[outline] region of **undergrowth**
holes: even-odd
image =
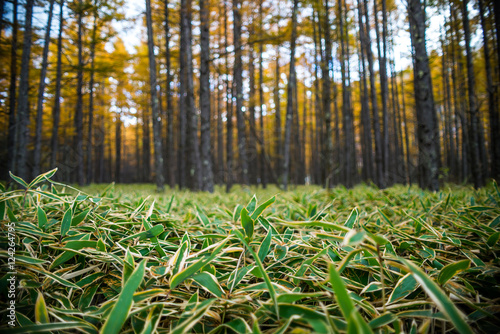
[[[23,189],[2,191],[0,197],[2,279],[0,285],[2,322],[0,332],[55,331],[59,332],[108,333],[190,333],[362,333],[437,332],[486,333],[499,332],[500,267],[498,261],[500,230],[500,194],[495,182],[480,190],[454,186],[437,193],[430,193],[411,187],[395,186],[384,191],[363,185],[350,190],[339,187],[328,192],[320,188],[304,186],[280,194],[279,189],[240,188],[228,194],[219,189],[213,194],[180,191],[155,194],[150,186],[125,185],[93,186],[81,190],[49,180],[56,170],[44,174],[29,183],[13,176]],[[10,300],[15,300],[15,327],[9,326]],[[15,298],[8,295],[12,275],[15,279]],[[10,268],[12,251],[12,240],[15,245],[15,265]]]

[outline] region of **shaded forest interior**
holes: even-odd
[[[197,0],[154,0],[136,1],[114,0],[0,0],[0,111],[1,179],[7,180],[10,172],[27,180],[57,166],[56,179],[81,184],[109,182],[155,182],[159,191],[165,186],[213,191],[215,184],[224,185],[229,192],[233,184],[259,185],[278,184],[285,189],[291,184],[343,185],[349,188],[363,181],[384,188],[396,183],[413,184],[436,191],[445,182],[472,182],[476,188],[484,185],[488,178],[500,179],[499,87],[500,83],[500,2],[492,0],[435,1],[407,0]],[[133,31],[122,33],[127,26],[140,26],[138,42],[134,44]],[[133,4],[142,8],[132,17],[129,9]]]

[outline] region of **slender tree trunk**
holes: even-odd
[[[180,83],[179,96],[179,145],[178,160],[179,182],[179,187],[182,188],[186,187],[186,165],[187,167],[186,158],[186,137],[187,119],[188,115],[186,102],[187,90],[187,79],[188,75],[187,60],[188,39],[189,35],[188,31],[190,22],[189,22],[187,10],[187,4],[188,0],[181,0],[180,13],[180,43],[179,62],[180,68],[179,79]]]
[[[92,158],[93,138],[94,105],[94,87],[95,65],[95,46],[97,42],[97,15],[98,17],[97,8],[97,2],[93,5],[95,6],[93,14],[93,25],[91,46],[90,55],[91,68],[90,72],[89,89],[89,104],[88,127],[88,133],[87,156],[87,183],[92,183],[94,178],[93,175],[92,164],[93,156]]]
[[[210,92],[209,49],[209,4],[204,0],[200,0],[201,34],[200,38],[201,52],[200,86],[201,125],[201,150],[202,172],[202,190],[205,191],[213,192],[214,188],[213,183],[213,177],[212,164],[210,152],[211,147],[210,146]]]
[[[18,146],[16,163],[17,163],[17,175],[26,180],[28,176],[27,167],[27,146],[29,115],[29,72],[32,38],[32,19],[34,0],[27,0],[25,10],[25,26],[22,52],[19,91],[17,106],[17,111],[19,126],[17,136]]]
[[[142,181],[150,183],[151,170],[151,166],[150,162],[151,160],[150,127],[149,106],[147,102],[144,105],[143,115],[142,120],[143,118],[143,176]]]
[[[167,125],[166,148],[167,179],[167,181],[171,189],[175,187],[175,170],[174,137],[173,117],[174,107],[172,97],[172,79],[171,68],[170,45],[170,22],[169,15],[168,0],[165,0],[164,14],[165,24],[165,29],[166,63],[166,97]]]
[[[471,162],[475,189],[481,187],[484,185],[483,171],[480,158],[480,146],[479,137],[480,129],[479,112],[476,99],[475,86],[475,80],[472,51],[470,45],[470,31],[467,5],[469,0],[464,0],[462,6],[462,11],[465,41],[468,81],[469,112],[470,116],[470,139],[472,158]]]
[[[404,83],[403,71],[400,72],[401,82],[401,87],[402,105],[402,109],[404,128],[405,145],[406,159],[406,172],[405,176],[408,183],[411,187],[412,183],[411,170],[410,149],[408,125],[406,114],[405,94]]]
[[[228,44],[228,27],[227,23],[228,19],[227,6],[226,1],[224,1],[224,31],[225,39],[224,37],[225,53],[225,72],[226,76],[225,80],[226,90],[226,109],[227,121],[226,119],[227,130],[226,137],[227,135],[226,144],[226,192],[229,192],[232,186],[233,182],[233,115],[233,111],[232,100],[233,96],[232,85],[230,85],[228,76],[229,76]]]
[[[115,178],[114,178],[117,183],[121,182],[121,164],[122,166],[121,149],[122,144],[121,141],[121,115],[120,113],[116,113],[115,128]]]
[[[233,14],[234,36],[235,61],[234,68],[234,78],[236,101],[237,127],[238,129],[238,149],[241,172],[241,182],[245,185],[249,185],[248,168],[248,160],[246,148],[245,131],[245,125],[243,111],[243,98],[242,75],[242,56],[241,33],[241,0],[233,0]]]
[[[369,37],[370,28],[368,10],[367,4],[365,0],[364,5],[365,24],[364,43],[367,56],[369,73],[370,87],[370,93],[372,104],[373,124],[375,144],[375,158],[376,172],[374,180],[378,187],[382,188],[386,188],[386,180],[384,179],[383,166],[383,161],[382,138],[380,130],[379,112],[378,110],[377,95],[375,81],[375,76],[373,64],[373,54],[371,48],[371,43]]]
[[[287,106],[285,130],[284,152],[283,175],[282,181],[284,190],[288,190],[288,181],[290,157],[290,146],[293,116],[296,112],[294,112],[294,107],[296,107],[296,103],[294,103],[294,91],[296,83],[295,62],[295,52],[297,32],[297,16],[298,0],[293,0],[292,25],[291,44],[290,49],[291,49],[289,70],[289,74],[287,90]]]
[[[483,0],[478,0],[479,5],[481,24],[483,35],[483,47],[485,63],[485,69],[487,80],[488,106],[489,113],[490,127],[491,176],[495,179],[500,180],[500,126],[498,108],[495,99],[495,90],[493,83],[492,72],[488,39],[488,30],[486,26],[486,22],[484,12],[484,5]],[[500,5],[496,4],[497,8]],[[500,53],[498,58],[500,60]],[[500,21],[500,18],[496,19]]]
[[[249,99],[248,103],[249,119],[249,125],[250,129],[248,139],[248,152],[249,174],[249,180],[250,184],[257,184],[258,159],[257,150],[256,137],[252,134],[256,133],[256,123],[255,108],[256,100],[255,77],[254,54],[254,46],[253,44],[249,46],[249,63],[248,67],[249,75]],[[249,32],[250,36],[254,35],[253,27],[253,21],[250,24]]]
[[[50,40],[50,34],[53,11],[54,4],[54,0],[50,0],[49,5],[49,10],[45,35],[44,41],[44,45],[42,57],[42,65],[40,73],[40,79],[38,92],[36,125],[35,134],[34,156],[33,179],[40,174],[40,166],[42,146],[42,134],[43,112],[43,108],[45,85],[45,80],[47,71],[48,61],[48,56]]]
[[[15,174],[16,172],[17,144],[17,137],[18,125],[16,119],[16,95],[17,61],[17,51],[18,17],[17,19],[18,4],[17,0],[13,0],[13,21],[12,25],[10,71],[9,101],[9,124],[7,142],[7,169]],[[8,172],[5,178],[8,179]]]
[[[323,84],[322,99],[322,103],[325,126],[325,170],[325,186],[327,189],[331,187],[333,175],[333,146],[332,141],[331,116],[331,79],[330,75],[331,53],[332,46],[331,45],[330,31],[329,8],[328,0],[324,3],[323,28],[323,36],[325,43],[322,60],[322,78]]]
[[[374,7],[375,27],[379,65],[379,69],[381,88],[382,104],[383,126],[383,146],[382,150],[383,158],[383,180],[386,187],[389,183],[389,157],[390,153],[389,142],[389,123],[388,100],[388,85],[386,59],[387,50],[386,46],[387,42],[387,23],[386,4],[386,0],[382,0],[383,27],[382,40],[383,46],[381,50],[381,46],[378,19],[377,0],[373,0]]]
[[[433,96],[431,76],[425,41],[425,19],[420,0],[409,0],[408,5],[408,14],[410,22],[410,30],[412,43],[414,51],[413,55],[414,63],[414,86],[418,128],[419,152],[420,187],[434,191],[439,190],[439,173],[438,169],[439,165],[439,157],[437,147],[439,143],[439,138],[435,138],[436,130],[434,102]]]
[[[151,2],[150,0],[146,0],[146,17],[147,27],[148,43],[149,65],[150,78],[151,96],[152,117],[153,127],[153,135],[155,163],[155,176],[157,191],[160,192],[164,190],[163,165],[161,130],[161,119],[160,117],[157,87],[157,81],[156,62],[154,52],[154,44],[152,23]]]
[[[259,44],[259,100],[260,122],[260,136],[262,144],[260,146],[260,172],[261,182],[264,189],[267,187],[267,169],[265,163],[265,146],[264,121],[263,109],[264,107],[264,99],[263,82],[264,78],[263,61],[263,40]],[[263,23],[263,0],[260,0],[259,5],[259,15],[260,35],[262,36],[264,32]]]
[[[279,84],[280,82],[280,45],[279,42],[276,46],[275,73],[275,84],[273,92],[275,108],[275,125],[274,129],[275,141],[275,169],[277,174],[281,177],[282,159],[283,155],[282,146],[282,126],[281,113],[280,90]],[[280,24],[281,14],[280,1],[278,0],[278,6],[277,29],[278,37],[280,34]]]
[[[323,125],[321,109],[322,111],[319,84],[319,68],[318,59],[321,53],[317,50],[320,48],[318,34],[316,30],[316,16],[317,10],[313,4],[313,38],[315,51],[314,54],[314,81],[315,103],[315,149],[313,152],[316,158],[314,161],[315,169],[315,180],[316,184],[324,184],[322,168],[322,161],[323,157],[322,154],[324,151],[323,146],[324,142],[323,137]]]
[[[84,185],[84,172],[83,165],[84,167],[83,152],[83,70],[84,66],[83,59],[83,40],[82,42],[83,34],[83,4],[82,0],[78,0],[78,11],[77,15],[78,27],[78,37],[77,41],[78,47],[78,59],[77,82],[77,101],[75,113],[74,124],[76,133],[74,140],[75,149],[77,161],[76,172],[77,181],[79,185]]]
[[[224,139],[223,135],[224,133],[223,129],[222,114],[222,93],[220,88],[222,84],[220,81],[220,77],[218,74],[217,79],[217,152],[218,150],[217,159],[217,181],[220,186],[224,181]]]

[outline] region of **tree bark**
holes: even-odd
[[[260,146],[261,149],[260,154],[260,171],[261,183],[264,189],[267,187],[267,169],[265,163],[265,155],[266,149],[264,143],[265,143],[264,124],[264,117],[263,112],[264,104],[263,77],[264,79],[263,62],[263,40],[259,44],[259,99],[260,121],[260,135],[262,144]],[[263,0],[259,0],[259,15],[260,35],[262,36],[264,32],[263,25]]]
[[[475,89],[475,80],[472,51],[470,45],[470,38],[471,40],[467,6],[468,4],[468,0],[464,0],[462,4],[462,14],[464,33],[466,53],[468,84],[469,110],[470,120],[471,124],[469,125],[471,152],[472,161],[471,159],[473,179],[475,188],[483,187],[484,183],[483,172],[481,165],[480,154],[479,131],[480,132],[479,112],[476,99],[477,99]]]
[[[34,0],[27,0],[25,10],[25,26],[22,52],[20,78],[18,99],[17,106],[17,111],[19,126],[17,134],[18,149],[17,150],[17,172],[18,176],[26,180],[28,176],[27,167],[27,146],[29,115],[29,73],[32,39],[32,21]]]
[[[224,31],[225,61],[225,65],[226,105],[226,124],[227,128],[226,139],[226,192],[229,192],[232,186],[233,182],[233,114],[233,107],[232,103],[233,95],[232,86],[229,81],[229,71],[228,48],[228,27],[227,23],[228,19],[227,6],[226,1],[224,1]]]
[[[157,86],[156,62],[154,52],[154,44],[152,23],[151,2],[150,0],[146,0],[146,19],[147,25],[148,45],[149,67],[151,94],[152,119],[153,125],[153,139],[154,145],[155,167],[155,179],[158,193],[164,191],[163,165],[162,149],[161,128],[161,119],[160,117]]]
[[[375,158],[376,172],[374,180],[376,185],[381,188],[386,188],[386,180],[384,179],[383,166],[383,160],[382,139],[380,130],[379,111],[378,109],[377,94],[375,82],[375,77],[373,63],[373,54],[371,48],[371,43],[369,37],[370,28],[369,21],[368,9],[366,0],[365,0],[364,5],[365,25],[364,44],[367,55],[369,75],[370,85],[370,95],[372,103],[373,128],[375,143]]]
[[[16,95],[17,61],[17,51],[18,17],[18,4],[17,0],[13,0],[13,21],[12,25],[10,71],[9,101],[9,122],[7,142],[7,170],[17,174],[16,168],[17,148],[17,136],[18,126],[16,118]],[[9,179],[8,172],[3,179]]]
[[[59,25],[59,30],[57,46],[57,58],[56,81],[56,86],[54,98],[54,105],[52,111],[53,124],[51,142],[50,168],[54,168],[56,165],[58,149],[58,132],[60,120],[60,104],[61,90],[62,68],[62,39],[64,20],[63,12],[64,6],[64,0],[60,0]]]
[[[323,26],[323,36],[325,43],[323,54],[321,68],[322,66],[322,81],[323,85],[322,98],[322,103],[324,119],[325,133],[324,141],[326,141],[325,146],[324,162],[325,170],[325,187],[330,188],[332,184],[333,172],[333,148],[332,139],[331,118],[332,114],[331,103],[331,78],[330,76],[331,52],[332,47],[331,42],[330,31],[329,8],[328,0],[326,0],[324,5]]]
[[[410,22],[410,31],[413,48],[414,72],[414,88],[417,120],[418,128],[420,187],[434,191],[439,191],[439,173],[438,169],[439,165],[439,157],[437,147],[440,138],[436,138],[436,130],[434,102],[430,72],[429,61],[427,54],[425,38],[425,19],[420,0],[408,0],[408,15]]]
[[[174,109],[172,97],[172,79],[171,68],[170,45],[170,22],[169,15],[168,0],[165,0],[164,14],[165,24],[165,36],[166,55],[165,53],[166,61],[166,97],[167,125],[166,148],[167,179],[167,181],[171,189],[175,187],[175,169],[174,138],[173,115]]]
[[[46,29],[44,40],[44,45],[42,57],[42,65],[40,73],[40,79],[38,92],[37,109],[35,136],[34,155],[33,178],[34,178],[40,174],[40,166],[42,146],[42,134],[43,112],[43,108],[45,85],[45,80],[47,71],[48,61],[48,56],[50,40],[50,34],[53,11],[54,4],[54,0],[50,0],[49,5],[49,10]]]
[[[210,192],[214,191],[212,164],[210,152],[210,118],[210,80],[209,61],[210,57],[209,42],[209,4],[204,0],[200,0],[201,36],[200,34],[201,55],[200,86],[201,125],[201,150],[202,172],[202,190]]]
[[[292,30],[290,44],[291,44],[290,49],[291,50],[290,57],[289,74],[287,90],[287,107],[285,129],[284,154],[283,171],[283,176],[282,181],[285,192],[288,188],[289,165],[290,161],[290,146],[293,116],[297,114],[296,105],[294,102],[294,92],[296,84],[295,61],[295,52],[297,33],[297,16],[298,0],[293,0],[292,21]]]
[[[500,125],[498,109],[495,96],[495,90],[493,83],[491,63],[488,39],[488,31],[486,24],[483,0],[478,0],[479,5],[481,25],[483,34],[483,48],[485,63],[485,69],[487,80],[488,106],[490,125],[490,140],[491,168],[491,177],[497,180],[500,180]],[[497,3],[495,6],[499,6]],[[500,21],[500,18],[496,19]],[[500,60],[500,53],[499,58]]]
[[[116,115],[115,126],[115,175],[114,179],[116,183],[122,182],[121,181],[121,164],[122,160],[121,155],[121,148],[122,144],[121,139],[121,113],[117,111]]]
[[[89,103],[88,128],[87,151],[87,183],[90,184],[94,178],[92,166],[93,156],[92,158],[93,141],[93,137],[94,105],[94,87],[95,65],[95,48],[97,41],[97,21],[98,13],[97,2],[95,2],[93,10],[93,20],[92,37],[90,55],[91,68],[90,72],[89,89]]]
[[[80,185],[84,185],[84,172],[83,165],[84,167],[83,150],[83,71],[84,67],[83,58],[83,40],[82,42],[83,34],[83,4],[82,0],[78,0],[77,7],[78,12],[77,15],[78,35],[77,39],[78,51],[77,86],[77,102],[75,112],[74,124],[76,133],[75,132],[74,143],[77,163],[76,170],[76,182]]]
[[[233,15],[234,37],[235,60],[234,69],[234,78],[236,101],[237,127],[238,129],[238,149],[241,172],[241,180],[242,184],[247,185],[249,184],[248,169],[248,160],[246,148],[245,131],[245,125],[242,107],[243,107],[242,72],[242,56],[241,33],[241,0],[233,0]]]

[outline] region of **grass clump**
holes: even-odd
[[[80,190],[50,181],[52,170],[29,184],[18,179],[25,189],[2,191],[0,198],[0,217],[2,221],[2,250],[9,247],[8,226],[15,226],[15,255],[15,328],[10,328],[6,319],[1,325],[1,332],[47,331],[97,333],[154,333],[284,333],[439,332],[499,332],[499,280],[500,196],[496,183],[477,191],[462,186],[436,193],[400,186],[381,190],[361,185],[351,190],[336,188],[329,192],[313,187],[298,187],[293,191],[277,194],[277,187],[266,190],[243,188],[228,194],[218,191],[213,194],[168,191],[164,194],[155,194],[152,186],[92,186]],[[8,251],[2,251],[1,308],[6,318],[10,301],[7,287],[11,276]]]

